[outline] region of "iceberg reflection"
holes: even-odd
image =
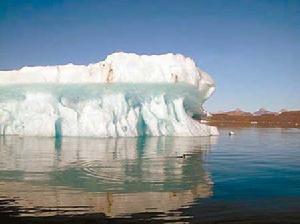
[[[108,216],[114,217],[149,211],[166,212],[190,205],[195,199],[209,197],[212,193],[212,181],[202,165],[202,158],[205,153],[216,142],[216,137],[185,138],[175,137],[127,138],[107,139],[77,138],[63,138],[59,139],[28,137],[23,138],[9,136],[0,138],[0,200],[13,199],[9,205],[19,207],[18,215],[43,216],[66,214],[103,213]]]

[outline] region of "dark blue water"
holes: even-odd
[[[265,129],[245,129],[235,130],[236,135],[229,137],[222,133],[219,139],[219,144],[216,144],[205,159],[205,167],[211,173],[214,184],[214,197],[223,199],[248,198],[274,197],[279,196],[283,197],[296,196],[300,196],[300,130],[292,129]]]
[[[81,223],[85,221],[120,222],[183,222],[206,223],[300,223],[300,129],[287,129],[244,128],[240,129],[220,129],[220,137],[185,138],[173,137],[104,139],[70,138],[57,139],[49,138],[38,138],[0,137],[0,216],[3,220],[16,222],[44,222]],[[233,130],[236,134],[229,137],[228,132]]]

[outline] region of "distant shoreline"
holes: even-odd
[[[290,111],[286,112],[283,112],[279,114],[266,114],[257,116],[251,115],[240,115],[218,114],[213,114],[204,121],[210,125],[221,127],[268,127],[273,128],[271,127],[288,128],[300,128],[300,111]]]

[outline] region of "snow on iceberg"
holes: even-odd
[[[36,67],[24,67],[20,70],[8,71],[0,71],[0,135],[43,136],[77,136],[100,137],[135,136],[206,136],[219,134],[217,129],[194,120],[193,117],[203,115],[202,103],[213,93],[215,87],[214,82],[208,74],[197,68],[193,60],[178,54],[155,55],[151,56],[122,53],[115,53],[110,55],[103,61],[85,66],[68,64],[68,65]]]

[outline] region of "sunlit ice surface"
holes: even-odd
[[[159,212],[163,214],[167,214],[180,208],[190,206],[196,199],[210,197],[212,193],[212,181],[209,175],[202,166],[202,159],[205,154],[217,140],[216,137],[150,137],[128,138],[108,138],[104,139],[86,138],[59,138],[27,137],[6,136],[0,138],[0,193],[1,201],[6,201],[6,212],[14,216],[43,216],[87,214],[96,213],[104,214],[109,217],[124,217],[131,214],[145,212]],[[170,217],[170,215],[161,215],[166,217]],[[176,214],[171,215],[175,219]]]

